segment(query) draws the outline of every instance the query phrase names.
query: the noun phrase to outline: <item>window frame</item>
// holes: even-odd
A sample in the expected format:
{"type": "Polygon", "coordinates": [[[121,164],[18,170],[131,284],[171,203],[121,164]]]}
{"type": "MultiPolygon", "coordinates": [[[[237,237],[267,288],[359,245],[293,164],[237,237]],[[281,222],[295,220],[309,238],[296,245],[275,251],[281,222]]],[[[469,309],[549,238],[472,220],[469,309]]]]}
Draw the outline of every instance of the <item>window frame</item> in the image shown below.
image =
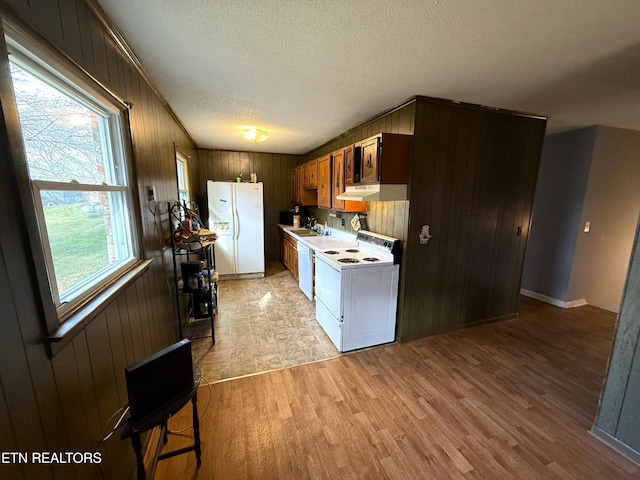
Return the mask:
{"type": "Polygon", "coordinates": [[[107,301],[113,294],[113,287],[134,275],[138,275],[141,268],[148,266],[148,261],[143,261],[143,251],[139,235],[135,226],[140,224],[141,215],[139,210],[137,184],[135,174],[128,109],[132,106],[121,100],[90,75],[47,44],[34,40],[21,29],[13,26],[6,18],[2,18],[2,34],[10,61],[16,59],[15,63],[21,66],[28,64],[27,70],[35,70],[62,91],[81,103],[89,102],[88,107],[94,111],[97,104],[100,112],[106,112],[109,131],[108,142],[113,154],[120,156],[124,185],[104,185],[35,180],[28,174],[27,162],[17,108],[15,112],[17,134],[15,150],[21,153],[21,165],[25,171],[28,185],[21,194],[22,200],[31,199],[30,209],[25,209],[25,215],[34,214],[35,222],[27,220],[31,247],[33,252],[37,279],[42,300],[48,334],[60,337],[60,331],[67,332],[94,312],[96,304],[107,301]],[[56,281],[49,278],[55,275],[40,190],[52,190],[124,193],[122,206],[129,216],[129,224],[126,225],[130,255],[126,260],[99,270],[104,274],[71,302],[60,304],[56,281]]]}
{"type": "Polygon", "coordinates": [[[186,199],[184,202],[187,206],[191,202],[191,198],[189,184],[189,178],[188,157],[182,154],[176,149],[176,155],[175,153],[176,163],[176,174],[178,194],[178,199],[182,204],[183,200],[181,194],[186,194],[186,199]],[[178,171],[181,167],[182,173],[184,188],[181,188],[180,183],[180,176],[178,171]]]}

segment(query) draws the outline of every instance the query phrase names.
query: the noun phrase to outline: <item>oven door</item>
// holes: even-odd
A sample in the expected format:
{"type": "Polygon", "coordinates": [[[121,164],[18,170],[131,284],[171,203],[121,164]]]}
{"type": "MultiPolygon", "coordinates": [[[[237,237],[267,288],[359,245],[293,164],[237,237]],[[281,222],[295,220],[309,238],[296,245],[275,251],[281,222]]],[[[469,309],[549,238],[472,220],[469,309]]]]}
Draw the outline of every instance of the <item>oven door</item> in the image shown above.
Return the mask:
{"type": "Polygon", "coordinates": [[[342,301],[341,271],[335,267],[328,264],[324,259],[321,254],[316,253],[315,280],[315,293],[316,301],[322,302],[332,315],[342,322],[342,301]]]}

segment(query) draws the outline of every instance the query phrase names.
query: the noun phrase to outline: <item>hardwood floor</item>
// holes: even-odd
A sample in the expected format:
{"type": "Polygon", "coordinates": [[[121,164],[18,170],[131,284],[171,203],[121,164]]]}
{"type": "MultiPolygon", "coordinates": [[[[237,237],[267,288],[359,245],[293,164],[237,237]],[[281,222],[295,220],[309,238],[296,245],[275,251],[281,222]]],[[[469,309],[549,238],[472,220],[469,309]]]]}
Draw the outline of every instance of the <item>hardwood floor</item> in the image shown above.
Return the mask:
{"type": "MultiPolygon", "coordinates": [[[[520,304],[521,319],[495,323],[402,344],[371,349],[320,362],[212,384],[199,390],[199,403],[202,421],[203,460],[198,470],[192,453],[159,462],[156,479],[403,479],[640,479],[640,467],[588,434],[595,415],[615,323],[614,314],[589,306],[564,310],[522,296],[520,304]]],[[[170,420],[170,429],[177,430],[189,425],[189,408],[170,420]]],[[[190,439],[171,435],[168,448],[180,446],[190,439]]]]}

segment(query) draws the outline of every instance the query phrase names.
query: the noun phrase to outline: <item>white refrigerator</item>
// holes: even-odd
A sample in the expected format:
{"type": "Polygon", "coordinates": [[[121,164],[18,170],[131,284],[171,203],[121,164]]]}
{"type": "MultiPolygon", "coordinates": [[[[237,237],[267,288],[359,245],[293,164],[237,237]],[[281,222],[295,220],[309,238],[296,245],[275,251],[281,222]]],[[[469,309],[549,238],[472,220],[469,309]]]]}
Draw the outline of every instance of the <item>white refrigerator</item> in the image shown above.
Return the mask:
{"type": "Polygon", "coordinates": [[[218,237],[215,243],[215,256],[216,270],[220,276],[247,277],[263,277],[265,272],[264,239],[263,183],[242,183],[222,182],[209,180],[207,183],[208,229],[216,233],[218,237]]]}

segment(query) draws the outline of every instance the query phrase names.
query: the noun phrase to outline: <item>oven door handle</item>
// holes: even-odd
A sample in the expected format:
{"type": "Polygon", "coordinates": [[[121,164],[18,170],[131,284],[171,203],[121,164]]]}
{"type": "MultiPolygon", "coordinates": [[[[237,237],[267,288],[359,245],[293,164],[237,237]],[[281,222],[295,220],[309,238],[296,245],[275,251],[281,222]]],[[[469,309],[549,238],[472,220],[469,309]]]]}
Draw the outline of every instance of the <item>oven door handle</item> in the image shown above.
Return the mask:
{"type": "Polygon", "coordinates": [[[316,250],[315,255],[316,261],[320,261],[333,270],[337,272],[341,272],[340,268],[333,265],[326,259],[325,259],[323,254],[319,253],[316,250]]]}

